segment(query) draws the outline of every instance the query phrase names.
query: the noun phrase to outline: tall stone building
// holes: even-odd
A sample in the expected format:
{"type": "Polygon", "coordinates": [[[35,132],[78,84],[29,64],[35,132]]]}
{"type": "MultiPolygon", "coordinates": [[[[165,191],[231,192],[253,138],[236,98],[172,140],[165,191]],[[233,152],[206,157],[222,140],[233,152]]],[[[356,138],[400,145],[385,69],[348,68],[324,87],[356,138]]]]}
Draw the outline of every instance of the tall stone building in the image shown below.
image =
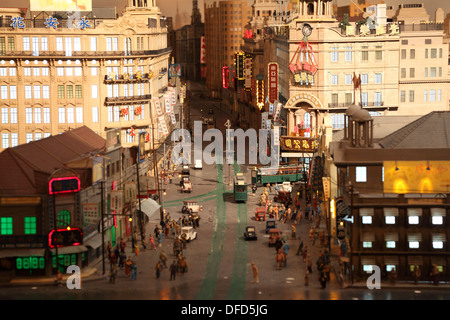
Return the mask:
{"type": "MultiPolygon", "coordinates": [[[[24,18],[17,14],[11,14],[8,21],[3,20],[0,29],[0,63],[1,117],[0,130],[2,137],[0,150],[54,135],[85,125],[106,139],[107,130],[119,128],[123,147],[137,146],[139,132],[154,133],[155,142],[165,137],[152,102],[158,100],[163,103],[163,95],[168,86],[168,61],[171,50],[167,45],[167,34],[166,21],[154,0],[129,0],[123,13],[117,17],[105,18],[88,13],[84,18],[76,15],[65,17],[53,12],[40,13],[32,19],[24,18]]],[[[146,150],[152,149],[150,137],[146,143],[146,150]]]]}

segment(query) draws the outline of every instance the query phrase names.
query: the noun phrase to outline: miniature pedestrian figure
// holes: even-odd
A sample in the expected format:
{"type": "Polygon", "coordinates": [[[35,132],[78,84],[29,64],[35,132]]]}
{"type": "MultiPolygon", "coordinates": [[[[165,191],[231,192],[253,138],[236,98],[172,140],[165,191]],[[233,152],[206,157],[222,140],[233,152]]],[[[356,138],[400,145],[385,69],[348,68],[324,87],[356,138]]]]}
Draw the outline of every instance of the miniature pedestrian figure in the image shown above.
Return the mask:
{"type": "Polygon", "coordinates": [[[253,278],[252,283],[259,283],[259,272],[257,267],[253,261],[252,260],[251,267],[252,265],[253,278]]]}
{"type": "Polygon", "coordinates": [[[152,235],[150,235],[149,242],[152,248],[152,250],[156,250],[156,247],[154,239],[152,235]]]}
{"type": "Polygon", "coordinates": [[[160,260],[161,262],[163,267],[166,268],[167,268],[166,262],[167,260],[167,256],[164,250],[162,250],[160,254],[160,260]]]}
{"type": "Polygon", "coordinates": [[[256,194],[257,188],[255,183],[252,187],[252,193],[254,197],[256,194]]]}
{"type": "Polygon", "coordinates": [[[301,254],[303,249],[303,240],[300,238],[298,250],[296,254],[297,256],[301,254]]]}
{"type": "Polygon", "coordinates": [[[440,273],[436,265],[437,264],[432,264],[432,270],[430,274],[432,280],[434,285],[438,285],[439,281],[439,273],[440,273]]]}
{"type": "Polygon", "coordinates": [[[267,185],[269,189],[269,193],[272,193],[272,184],[268,183],[267,184],[267,185]]]}
{"type": "Polygon", "coordinates": [[[326,287],[326,277],[324,272],[320,272],[319,277],[319,281],[322,289],[325,289],[326,287]]]}
{"type": "Polygon", "coordinates": [[[126,243],[122,237],[120,245],[121,249],[121,254],[125,253],[126,243]]]}
{"type": "Polygon", "coordinates": [[[116,263],[119,263],[120,261],[120,249],[118,244],[115,248],[114,253],[116,257],[116,263]]]}
{"type": "Polygon", "coordinates": [[[295,240],[296,238],[296,227],[293,223],[291,226],[292,231],[291,232],[291,239],[295,240]]]}
{"type": "Polygon", "coordinates": [[[305,246],[303,250],[303,262],[306,262],[307,254],[307,246],[305,246]]]}
{"type": "Polygon", "coordinates": [[[133,261],[131,265],[131,280],[136,280],[137,276],[137,267],[136,262],[133,261]]]}
{"type": "Polygon", "coordinates": [[[176,276],[177,269],[177,265],[175,259],[172,264],[171,264],[169,269],[170,271],[170,280],[175,280],[176,276]]]}
{"type": "Polygon", "coordinates": [[[309,272],[308,268],[306,268],[304,282],[305,280],[305,286],[308,286],[309,284],[309,272]]]}
{"type": "Polygon", "coordinates": [[[117,273],[117,269],[115,265],[114,265],[112,269],[111,268],[109,283],[115,284],[115,281],[117,273]]]}
{"type": "Polygon", "coordinates": [[[125,276],[128,277],[129,277],[131,273],[131,269],[133,262],[130,257],[129,256],[125,263],[125,276]]]}
{"type": "Polygon", "coordinates": [[[392,268],[389,274],[389,277],[392,285],[396,285],[395,284],[397,277],[397,273],[395,268],[396,267],[392,268]]]}
{"type": "Polygon", "coordinates": [[[415,265],[414,268],[413,273],[414,283],[417,284],[419,280],[421,275],[421,271],[420,270],[419,265],[415,265]]]}
{"type": "Polygon", "coordinates": [[[170,184],[172,184],[173,175],[169,173],[168,177],[169,179],[170,184]]]}
{"type": "Polygon", "coordinates": [[[63,281],[63,276],[62,274],[58,269],[56,278],[55,283],[58,287],[62,287],[63,281]]]}
{"type": "Polygon", "coordinates": [[[284,251],[286,256],[288,256],[289,248],[290,250],[290,245],[287,243],[289,242],[285,242],[283,246],[283,251],[284,251]]]}
{"type": "Polygon", "coordinates": [[[162,234],[159,234],[158,239],[158,247],[161,247],[162,245],[162,234]]]}
{"type": "Polygon", "coordinates": [[[282,249],[280,249],[277,254],[276,256],[277,270],[281,270],[281,268],[285,263],[286,259],[285,254],[282,249]]]}
{"type": "Polygon", "coordinates": [[[126,256],[124,252],[120,254],[119,261],[119,268],[122,270],[125,265],[126,261],[126,256]]]}
{"type": "Polygon", "coordinates": [[[162,268],[161,262],[159,261],[158,261],[155,267],[156,274],[156,278],[159,279],[160,277],[161,272],[162,268]]]}
{"type": "Polygon", "coordinates": [[[312,261],[310,256],[308,253],[307,258],[307,268],[310,274],[311,272],[312,274],[312,261]]]}

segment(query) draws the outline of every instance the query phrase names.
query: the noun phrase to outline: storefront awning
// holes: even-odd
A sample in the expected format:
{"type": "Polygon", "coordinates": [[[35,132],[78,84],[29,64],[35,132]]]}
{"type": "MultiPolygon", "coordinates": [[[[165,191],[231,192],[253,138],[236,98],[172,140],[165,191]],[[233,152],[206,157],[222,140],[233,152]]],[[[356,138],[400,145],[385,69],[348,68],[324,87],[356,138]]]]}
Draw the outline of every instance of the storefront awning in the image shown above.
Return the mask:
{"type": "Polygon", "coordinates": [[[154,200],[149,198],[149,199],[142,200],[140,204],[141,206],[141,211],[147,215],[149,219],[161,206],[154,200]]]}
{"type": "Polygon", "coordinates": [[[10,248],[6,249],[0,249],[0,258],[17,257],[41,256],[45,256],[45,248],[10,248]]]}
{"type": "MultiPolygon", "coordinates": [[[[65,254],[70,254],[79,253],[83,252],[88,251],[87,247],[83,245],[77,245],[75,246],[70,246],[58,247],[58,255],[65,254]]],[[[56,252],[55,248],[53,248],[52,247],[51,252],[54,253],[56,252]]]]}
{"type": "Polygon", "coordinates": [[[90,247],[93,249],[95,249],[99,248],[102,244],[102,236],[97,231],[96,233],[93,237],[88,240],[84,241],[83,242],[85,246],[90,247]]]}

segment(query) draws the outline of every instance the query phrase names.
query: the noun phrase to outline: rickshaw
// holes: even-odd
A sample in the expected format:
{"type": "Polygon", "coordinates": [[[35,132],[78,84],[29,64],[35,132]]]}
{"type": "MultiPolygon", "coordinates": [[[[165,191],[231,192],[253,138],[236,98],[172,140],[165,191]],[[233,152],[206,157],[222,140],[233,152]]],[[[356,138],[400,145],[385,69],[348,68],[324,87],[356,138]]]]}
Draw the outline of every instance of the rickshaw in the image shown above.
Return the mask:
{"type": "Polygon", "coordinates": [[[274,195],[274,202],[289,203],[290,203],[291,200],[290,195],[291,197],[291,192],[287,191],[278,191],[278,193],[275,197],[274,195]]]}
{"type": "Polygon", "coordinates": [[[183,205],[181,209],[182,213],[189,213],[198,212],[202,211],[202,205],[199,205],[197,201],[183,201],[183,205]]]}
{"type": "Polygon", "coordinates": [[[277,238],[279,238],[280,234],[280,230],[277,228],[272,228],[274,229],[270,229],[269,240],[269,244],[268,242],[269,247],[274,246],[276,242],[277,238]]]}
{"type": "Polygon", "coordinates": [[[266,221],[266,208],[264,207],[257,207],[255,211],[255,217],[256,221],[266,221]]]}
{"type": "Polygon", "coordinates": [[[277,229],[277,225],[276,220],[267,220],[266,223],[266,227],[265,231],[267,235],[269,233],[271,229],[277,229]]]}

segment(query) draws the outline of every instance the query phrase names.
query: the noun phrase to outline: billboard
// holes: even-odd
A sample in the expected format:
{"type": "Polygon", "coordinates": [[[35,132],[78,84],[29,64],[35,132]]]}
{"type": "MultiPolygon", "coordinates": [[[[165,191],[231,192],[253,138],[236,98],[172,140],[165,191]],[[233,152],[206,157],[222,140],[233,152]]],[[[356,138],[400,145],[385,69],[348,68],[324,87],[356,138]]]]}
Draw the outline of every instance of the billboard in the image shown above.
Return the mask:
{"type": "Polygon", "coordinates": [[[30,11],[88,11],[92,11],[92,0],[30,0],[30,11]]]}
{"type": "Polygon", "coordinates": [[[450,167],[448,161],[383,161],[384,173],[384,177],[383,188],[385,193],[397,193],[401,194],[410,193],[447,193],[450,182],[450,167]]]}

